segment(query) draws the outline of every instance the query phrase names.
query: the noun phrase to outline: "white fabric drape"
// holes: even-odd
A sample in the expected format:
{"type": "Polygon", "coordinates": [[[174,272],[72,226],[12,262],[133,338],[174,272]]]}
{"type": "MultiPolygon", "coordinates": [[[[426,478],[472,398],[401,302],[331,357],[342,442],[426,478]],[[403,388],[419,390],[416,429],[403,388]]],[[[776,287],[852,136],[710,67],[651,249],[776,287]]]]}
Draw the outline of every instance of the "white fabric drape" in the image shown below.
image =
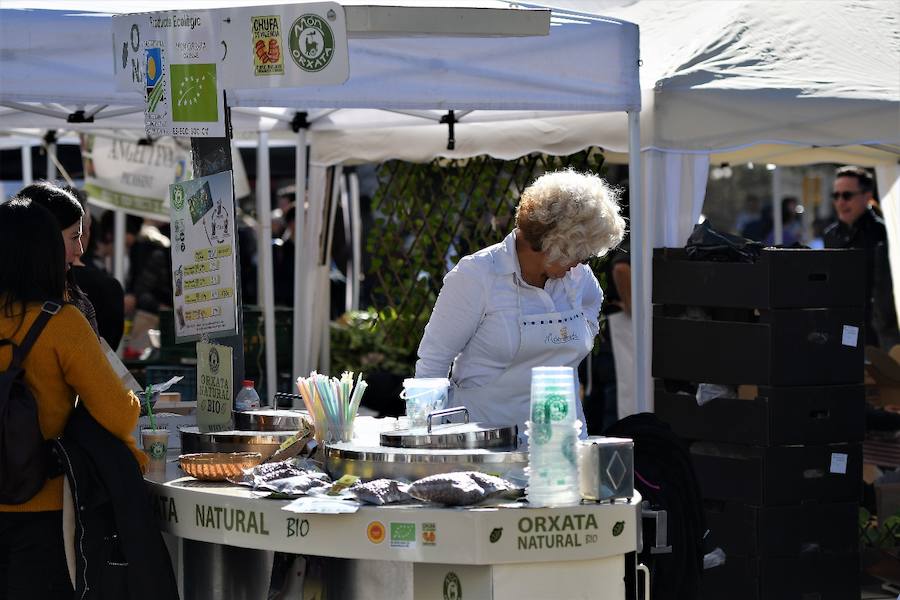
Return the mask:
{"type": "Polygon", "coordinates": [[[698,222],[705,197],[708,176],[709,158],[707,154],[688,154],[647,150],[642,153],[644,190],[651,208],[651,240],[653,247],[683,247],[694,226],[698,222]]]}
{"type": "Polygon", "coordinates": [[[888,245],[892,279],[894,283],[894,300],[898,315],[900,315],[900,294],[898,290],[900,286],[900,165],[896,162],[877,164],[875,168],[877,185],[880,197],[880,204],[883,212],[888,238],[888,245]]]}

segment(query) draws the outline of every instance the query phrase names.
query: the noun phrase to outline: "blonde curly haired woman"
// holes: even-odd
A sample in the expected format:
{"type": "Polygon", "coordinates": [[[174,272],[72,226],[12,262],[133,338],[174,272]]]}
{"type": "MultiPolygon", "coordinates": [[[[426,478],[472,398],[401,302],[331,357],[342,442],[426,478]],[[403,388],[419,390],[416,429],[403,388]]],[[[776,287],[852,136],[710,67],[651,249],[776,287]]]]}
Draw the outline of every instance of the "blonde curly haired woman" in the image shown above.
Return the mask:
{"type": "MultiPolygon", "coordinates": [[[[418,350],[416,378],[450,377],[452,386],[450,406],[467,406],[472,421],[517,425],[522,436],[529,413],[531,368],[537,366],[569,366],[575,368],[589,353],[600,327],[598,322],[603,293],[596,278],[584,261],[594,256],[603,256],[622,241],[626,224],[620,213],[617,191],[597,176],[567,170],[543,174],[523,192],[516,213],[515,229],[501,242],[462,258],[446,277],[418,350]]],[[[578,403],[578,418],[584,423],[583,409],[578,403]]]]}

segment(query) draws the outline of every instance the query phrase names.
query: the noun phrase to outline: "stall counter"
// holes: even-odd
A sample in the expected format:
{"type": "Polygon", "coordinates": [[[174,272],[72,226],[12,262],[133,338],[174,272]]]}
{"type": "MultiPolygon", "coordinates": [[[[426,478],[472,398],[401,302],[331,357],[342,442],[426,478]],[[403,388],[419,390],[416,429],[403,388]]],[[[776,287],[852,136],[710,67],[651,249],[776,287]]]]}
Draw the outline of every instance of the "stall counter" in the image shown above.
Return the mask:
{"type": "Polygon", "coordinates": [[[265,597],[268,572],[233,574],[220,565],[228,553],[240,552],[245,568],[265,571],[272,551],[352,560],[331,561],[343,574],[326,578],[332,582],[329,597],[455,600],[458,588],[465,590],[465,599],[590,598],[624,599],[625,554],[636,551],[641,497],[637,493],[630,501],[559,508],[531,508],[520,502],[497,507],[448,508],[426,505],[364,506],[352,514],[300,514],[282,510],[290,501],[267,499],[247,488],[225,483],[202,482],[185,476],[170,461],[164,473],[149,473],[147,479],[155,512],[163,531],[176,538],[176,568],[187,598],[265,597]],[[390,590],[373,588],[371,572],[394,572],[390,590]],[[247,595],[247,586],[258,588],[260,596],[247,595]],[[335,584],[344,590],[336,595],[335,584]]]}

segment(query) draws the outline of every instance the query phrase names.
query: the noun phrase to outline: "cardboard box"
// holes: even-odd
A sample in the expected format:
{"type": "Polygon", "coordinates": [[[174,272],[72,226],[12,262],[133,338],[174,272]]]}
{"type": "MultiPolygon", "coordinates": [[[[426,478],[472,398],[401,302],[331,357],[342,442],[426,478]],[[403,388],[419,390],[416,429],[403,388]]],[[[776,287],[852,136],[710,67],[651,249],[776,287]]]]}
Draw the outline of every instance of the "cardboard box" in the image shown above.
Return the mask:
{"type": "Polygon", "coordinates": [[[693,464],[704,498],[739,502],[756,506],[785,506],[809,501],[822,502],[858,501],[862,477],[862,444],[839,444],[775,447],[745,446],[707,442],[695,442],[690,448],[693,464]]]}
{"type": "Polygon", "coordinates": [[[683,248],[654,249],[653,262],[653,303],[707,306],[761,308],[857,307],[864,306],[865,253],[859,250],[764,249],[755,263],[718,262],[691,260],[683,248]]]}
{"type": "Polygon", "coordinates": [[[860,562],[858,554],[803,553],[788,557],[728,557],[724,564],[704,571],[702,599],[707,600],[848,600],[860,597],[860,562]]]}
{"type": "Polygon", "coordinates": [[[653,325],[652,371],[654,377],[696,382],[731,384],[751,384],[777,386],[813,386],[863,383],[864,314],[862,308],[804,309],[782,309],[762,311],[758,321],[702,320],[673,316],[661,307],[655,307],[653,325]]]}
{"type": "Polygon", "coordinates": [[[813,551],[850,554],[857,551],[859,542],[858,521],[858,504],[854,502],[832,503],[809,503],[800,505],[777,507],[761,507],[732,502],[718,502],[706,501],[704,508],[708,533],[706,543],[709,548],[722,547],[729,559],[736,556],[792,556],[804,551],[813,551]]]}
{"type": "MultiPolygon", "coordinates": [[[[157,428],[167,428],[169,431],[169,449],[181,450],[181,438],[178,429],[180,427],[197,425],[196,415],[183,415],[162,412],[160,413],[154,413],[157,428]]],[[[150,427],[149,416],[141,416],[134,433],[136,442],[140,447],[140,429],[150,427]]]]}
{"type": "Polygon", "coordinates": [[[751,389],[758,394],[752,399],[717,398],[700,406],[693,395],[669,393],[659,382],[655,391],[655,412],[661,419],[669,424],[677,435],[688,440],[718,441],[761,446],[828,443],[835,442],[862,442],[865,431],[865,390],[863,385],[771,387],[741,386],[745,393],[751,389]]]}
{"type": "Polygon", "coordinates": [[[177,414],[188,416],[196,413],[196,401],[183,401],[180,392],[166,392],[161,394],[158,400],[154,406],[154,411],[159,412],[163,412],[177,414]]]}

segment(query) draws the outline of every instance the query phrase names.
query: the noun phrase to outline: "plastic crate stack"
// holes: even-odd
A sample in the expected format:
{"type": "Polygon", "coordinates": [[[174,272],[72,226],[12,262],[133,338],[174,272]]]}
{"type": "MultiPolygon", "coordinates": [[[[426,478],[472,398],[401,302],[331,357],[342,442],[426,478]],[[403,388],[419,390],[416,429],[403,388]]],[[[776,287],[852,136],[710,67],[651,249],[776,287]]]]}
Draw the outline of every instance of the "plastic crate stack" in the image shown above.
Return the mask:
{"type": "Polygon", "coordinates": [[[689,260],[685,249],[656,249],[653,266],[653,368],[656,413],[688,442],[702,493],[709,532],[707,550],[722,548],[726,562],[704,572],[703,599],[756,600],[790,599],[843,600],[859,597],[858,504],[861,491],[865,404],[863,384],[865,259],[863,251],[841,250],[766,249],[755,264],[689,260]],[[699,383],[727,385],[737,397],[717,397],[700,405],[692,391],[699,383]]]}

